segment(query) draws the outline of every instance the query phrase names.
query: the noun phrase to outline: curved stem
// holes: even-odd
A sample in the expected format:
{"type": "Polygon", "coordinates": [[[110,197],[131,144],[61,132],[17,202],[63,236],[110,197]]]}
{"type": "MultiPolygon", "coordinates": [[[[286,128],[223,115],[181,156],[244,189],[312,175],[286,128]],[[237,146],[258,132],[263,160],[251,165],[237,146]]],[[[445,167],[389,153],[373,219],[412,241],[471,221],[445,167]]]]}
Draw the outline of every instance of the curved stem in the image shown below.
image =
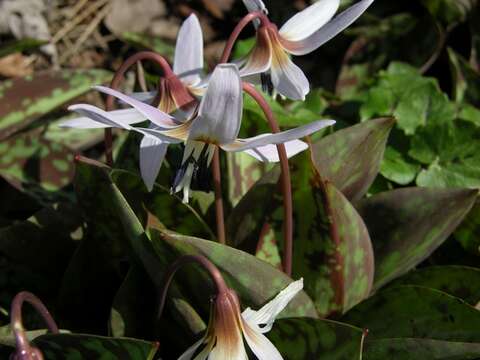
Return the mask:
{"type": "Polygon", "coordinates": [[[261,12],[251,12],[244,17],[236,26],[228,39],[222,54],[220,61],[220,63],[226,63],[230,56],[234,45],[239,36],[242,31],[248,24],[256,19],[260,19],[263,25],[269,23],[267,16],[261,12]]]}
{"type": "MultiPolygon", "coordinates": [[[[293,243],[293,207],[291,181],[288,159],[284,144],[277,144],[277,148],[279,155],[281,170],[281,180],[284,208],[284,240],[283,263],[284,272],[291,277],[292,269],[293,243]]],[[[243,90],[252,97],[256,101],[263,111],[266,117],[270,127],[273,133],[279,133],[280,129],[273,113],[270,107],[262,95],[257,91],[253,85],[243,82],[243,90]]]]}
{"type": "Polygon", "coordinates": [[[205,257],[200,255],[186,255],[181,257],[168,267],[164,276],[163,283],[162,292],[160,297],[160,301],[158,315],[158,319],[162,315],[166,300],[167,291],[176,272],[183,266],[190,263],[196,263],[200,265],[205,268],[211,277],[216,286],[218,294],[222,293],[227,292],[228,288],[220,272],[216,266],[205,257]]]}
{"type": "Polygon", "coordinates": [[[215,199],[216,218],[217,236],[218,242],[222,244],[226,244],[226,236],[224,218],[223,199],[222,195],[221,176],[220,157],[219,148],[216,146],[215,150],[212,163],[212,170],[214,187],[215,199]]]}
{"type": "Polygon", "coordinates": [[[55,334],[59,333],[58,327],[45,306],[36,296],[31,293],[23,291],[17,294],[13,300],[11,308],[11,327],[14,333],[16,344],[16,352],[12,359],[17,360],[27,360],[34,359],[39,360],[38,355],[42,356],[38,349],[31,346],[28,340],[22,321],[22,307],[24,302],[30,303],[42,317],[46,324],[49,331],[55,334]]]}
{"type": "MultiPolygon", "coordinates": [[[[110,88],[117,90],[120,84],[123,80],[126,72],[131,66],[142,60],[150,60],[155,62],[162,68],[165,77],[175,76],[168,62],[160,55],[154,52],[148,51],[142,51],[133,55],[126,60],[115,73],[113,78],[110,84],[110,88]]],[[[113,141],[112,130],[111,128],[105,128],[105,146],[107,165],[112,166],[113,164],[112,145],[113,141]]],[[[106,111],[111,111],[114,107],[114,96],[108,95],[106,102],[106,111]]]]}

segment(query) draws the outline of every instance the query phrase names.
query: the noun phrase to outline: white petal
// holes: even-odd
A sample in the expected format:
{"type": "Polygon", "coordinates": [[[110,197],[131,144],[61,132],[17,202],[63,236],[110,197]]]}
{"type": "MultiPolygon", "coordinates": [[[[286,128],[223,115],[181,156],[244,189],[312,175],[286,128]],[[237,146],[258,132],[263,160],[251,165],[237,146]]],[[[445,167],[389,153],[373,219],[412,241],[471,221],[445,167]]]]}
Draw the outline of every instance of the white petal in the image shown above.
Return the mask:
{"type": "Polygon", "coordinates": [[[288,304],[303,288],[303,278],[291,283],[284,289],[273,299],[257,311],[255,311],[249,308],[245,309],[242,315],[243,319],[254,328],[262,326],[260,328],[262,333],[270,331],[275,319],[288,304]]]}
{"type": "MultiPolygon", "coordinates": [[[[249,154],[258,160],[264,162],[278,162],[280,161],[278,153],[278,150],[276,145],[269,144],[264,146],[252,149],[246,150],[245,153],[249,154]]],[[[300,140],[295,140],[284,143],[288,158],[292,157],[305,150],[308,148],[308,145],[304,142],[300,140]]]]}
{"type": "Polygon", "coordinates": [[[205,340],[205,337],[203,337],[203,338],[196,342],[183,353],[178,359],[179,360],[191,360],[196,351],[205,340]]]}
{"type": "Polygon", "coordinates": [[[178,126],[172,119],[172,117],[154,107],[144,103],[110,88],[102,86],[94,86],[95,89],[99,91],[115,97],[119,99],[128,104],[136,109],[145,116],[149,120],[157,126],[166,128],[178,126]]]}
{"type": "Polygon", "coordinates": [[[271,76],[272,82],[278,93],[293,100],[305,100],[305,96],[309,93],[310,89],[309,82],[302,70],[296,65],[290,59],[285,53],[283,54],[276,53],[274,56],[279,55],[279,61],[272,61],[271,76]]]}
{"type": "Polygon", "coordinates": [[[273,344],[262,334],[257,332],[251,328],[248,324],[244,322],[243,325],[243,333],[246,341],[252,351],[255,355],[258,360],[283,360],[283,358],[279,352],[273,344]]]}
{"type": "MultiPolygon", "coordinates": [[[[103,110],[92,105],[86,104],[76,104],[68,107],[68,110],[74,111],[87,118],[91,119],[92,123],[102,124],[95,127],[102,127],[106,128],[110,127],[121,128],[129,130],[132,129],[128,122],[123,121],[119,121],[111,112],[107,112],[103,110]]],[[[66,127],[67,122],[62,124],[62,126],[66,127]]],[[[74,119],[74,124],[77,120],[79,119],[74,119]]],[[[83,127],[78,126],[79,129],[83,127]]]]}
{"type": "Polygon", "coordinates": [[[159,172],[167,150],[169,144],[164,142],[161,140],[145,136],[142,140],[140,146],[140,165],[141,175],[144,182],[149,192],[153,189],[154,184],[159,172]]]}
{"type": "Polygon", "coordinates": [[[244,139],[238,139],[233,143],[220,145],[220,147],[226,151],[236,152],[256,148],[270,144],[278,144],[283,143],[301,138],[311,134],[325,127],[335,124],[335,120],[319,120],[321,121],[316,121],[309,124],[275,134],[263,134],[256,137],[244,139]]]}
{"type": "MultiPolygon", "coordinates": [[[[269,70],[272,64],[272,39],[270,34],[268,30],[264,28],[260,28],[257,32],[256,37],[256,41],[255,46],[252,50],[247,56],[246,59],[241,61],[240,76],[245,77],[256,74],[260,74],[269,70]]],[[[280,43],[278,46],[281,47],[280,43]]]]}
{"type": "Polygon", "coordinates": [[[303,40],[319,29],[332,19],[332,18],[337,11],[340,4],[340,0],[319,0],[302,11],[296,14],[291,18],[280,28],[279,32],[281,36],[289,40],[294,41],[303,40]]]}
{"type": "MultiPolygon", "coordinates": [[[[135,109],[121,109],[119,110],[115,110],[108,112],[115,121],[120,124],[128,125],[146,121],[146,117],[135,109]]],[[[92,119],[88,117],[79,117],[81,118],[76,118],[62,122],[59,126],[66,128],[88,129],[99,128],[107,128],[112,126],[103,122],[99,122],[92,119]]],[[[75,106],[77,105],[72,105],[69,109],[75,112],[75,106]]]]}
{"type": "Polygon", "coordinates": [[[373,2],[375,0],[363,0],[358,2],[337,16],[320,29],[309,36],[309,37],[299,41],[286,42],[283,42],[284,47],[291,53],[295,55],[302,55],[307,54],[315,50],[322,45],[330,40],[349,26],[361,16],[373,2]]]}
{"type": "Polygon", "coordinates": [[[240,129],[243,103],[242,86],[237,67],[231,64],[220,64],[215,69],[211,78],[207,91],[200,104],[198,117],[193,121],[189,136],[189,140],[195,140],[220,144],[232,142],[238,134],[240,129]]]}
{"type": "Polygon", "coordinates": [[[266,14],[268,14],[268,10],[262,0],[243,0],[243,2],[249,12],[255,12],[260,11],[266,14]]]}
{"type": "Polygon", "coordinates": [[[174,60],[173,69],[174,73],[178,75],[184,83],[192,85],[199,83],[201,79],[200,74],[203,69],[203,38],[201,26],[195,14],[191,14],[184,22],[181,27],[177,37],[174,60]]]}
{"type": "Polygon", "coordinates": [[[157,91],[149,91],[147,92],[135,92],[130,94],[129,96],[139,101],[149,104],[154,100],[157,94],[157,91]]]}

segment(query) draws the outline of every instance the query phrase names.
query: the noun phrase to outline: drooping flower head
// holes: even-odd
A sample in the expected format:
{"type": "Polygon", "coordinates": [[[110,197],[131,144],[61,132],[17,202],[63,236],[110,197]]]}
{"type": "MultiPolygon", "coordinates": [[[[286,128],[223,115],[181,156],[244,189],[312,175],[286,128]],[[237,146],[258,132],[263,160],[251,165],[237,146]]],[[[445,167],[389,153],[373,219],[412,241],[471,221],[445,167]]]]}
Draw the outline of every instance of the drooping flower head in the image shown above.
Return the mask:
{"type": "MultiPolygon", "coordinates": [[[[279,29],[265,17],[262,17],[261,22],[257,29],[257,40],[255,46],[245,60],[240,70],[242,76],[249,76],[266,73],[270,75],[273,87],[279,94],[294,100],[304,100],[310,89],[308,80],[301,69],[291,61],[289,54],[296,55],[304,55],[313,51],[334,37],[350,25],[372,4],[374,0],[361,0],[334,18],[341,0],[319,0],[291,18],[279,29]]],[[[257,12],[268,13],[262,0],[242,0],[250,12],[257,12]]]]}
{"type": "Polygon", "coordinates": [[[239,300],[235,292],[229,289],[219,293],[213,302],[211,315],[207,330],[203,338],[191,346],[185,353],[180,356],[178,360],[203,360],[207,359],[218,360],[248,360],[244,340],[255,355],[258,360],[282,360],[283,358],[273,344],[263,334],[270,331],[276,318],[280,313],[303,287],[303,279],[291,283],[272,300],[256,312],[248,308],[242,313],[239,300]]]}

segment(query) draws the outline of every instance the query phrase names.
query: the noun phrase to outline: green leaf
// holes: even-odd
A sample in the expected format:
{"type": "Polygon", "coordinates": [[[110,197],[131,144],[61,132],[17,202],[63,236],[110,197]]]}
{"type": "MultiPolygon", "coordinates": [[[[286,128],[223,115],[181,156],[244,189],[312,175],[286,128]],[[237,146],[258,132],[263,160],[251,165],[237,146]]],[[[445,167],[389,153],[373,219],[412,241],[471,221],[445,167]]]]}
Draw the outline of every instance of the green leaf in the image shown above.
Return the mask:
{"type": "Polygon", "coordinates": [[[480,255],[480,201],[478,198],[475,204],[465,219],[457,229],[454,234],[455,238],[460,242],[464,249],[471,253],[475,255],[480,255]]]}
{"type": "Polygon", "coordinates": [[[433,266],[411,272],[394,282],[393,286],[402,285],[414,285],[436,289],[462,299],[469,304],[473,306],[477,305],[480,301],[480,269],[462,266],[433,266]]]}
{"type": "Polygon", "coordinates": [[[73,164],[74,154],[71,150],[60,144],[51,142],[40,137],[38,132],[34,132],[25,133],[12,137],[0,143],[0,175],[19,190],[27,192],[35,196],[54,197],[58,191],[71,183],[74,173],[74,166],[73,164]]]}
{"type": "Polygon", "coordinates": [[[169,60],[173,60],[174,54],[174,46],[170,43],[159,37],[150,35],[148,34],[132,32],[124,32],[121,36],[124,41],[142,50],[146,49],[151,50],[160,54],[169,60]]]}
{"type": "MultiPolygon", "coordinates": [[[[228,284],[237,292],[245,307],[259,308],[285,288],[292,280],[279,270],[247,253],[215,242],[182,235],[168,231],[152,230],[152,236],[153,242],[158,259],[165,266],[181,255],[204,255],[218,267],[228,284]]],[[[183,274],[189,274],[189,276],[182,276],[179,272],[175,282],[183,289],[196,289],[194,296],[198,298],[196,303],[204,304],[203,308],[208,309],[208,296],[212,294],[210,278],[202,271],[195,267],[190,271],[183,270],[183,274]],[[202,284],[201,290],[197,284],[202,284]]],[[[317,317],[312,300],[305,293],[301,291],[282,313],[282,317],[306,316],[311,317],[317,317]]]]}
{"type": "Polygon", "coordinates": [[[124,338],[111,338],[92,335],[76,334],[60,334],[56,335],[44,335],[39,337],[34,340],[33,344],[41,350],[46,360],[51,360],[62,359],[66,360],[97,359],[114,360],[118,359],[133,360],[153,360],[159,346],[157,343],[134,339],[124,338]]]}
{"type": "Polygon", "coordinates": [[[377,84],[369,89],[360,110],[362,119],[368,119],[374,116],[388,116],[393,115],[397,120],[398,127],[408,135],[414,134],[418,128],[432,123],[439,124],[451,122],[455,116],[455,108],[446,95],[441,92],[436,79],[421,76],[416,69],[408,65],[394,62],[386,70],[379,73],[377,84]]]}
{"type": "Polygon", "coordinates": [[[43,45],[47,44],[49,41],[27,38],[16,40],[3,44],[0,48],[0,58],[16,52],[21,52],[38,48],[43,45]]]}
{"type": "Polygon", "coordinates": [[[12,134],[24,128],[37,119],[62,105],[67,102],[90,90],[91,86],[109,81],[111,77],[111,73],[107,71],[91,69],[92,70],[65,70],[53,72],[41,72],[31,76],[3,81],[0,85],[0,97],[7,106],[3,106],[0,110],[0,117],[2,121],[0,125],[0,140],[4,140],[12,134]]]}
{"type": "Polygon", "coordinates": [[[414,181],[417,175],[420,170],[420,165],[415,163],[409,159],[407,160],[402,154],[394,148],[389,146],[385,151],[385,155],[381,164],[380,173],[387,179],[401,185],[405,185],[409,184],[414,181]]]}
{"type": "Polygon", "coordinates": [[[267,335],[282,355],[287,360],[302,359],[309,360],[320,359],[325,360],[360,359],[360,353],[363,331],[350,325],[327,320],[307,319],[292,318],[290,319],[281,319],[276,321],[272,329],[267,335]]]}
{"type": "Polygon", "coordinates": [[[367,341],[365,348],[365,359],[370,360],[382,360],[386,359],[405,360],[418,359],[441,360],[475,360],[479,358],[480,354],[480,343],[457,342],[427,339],[411,338],[404,338],[402,339],[394,338],[367,341]]]}
{"type": "Polygon", "coordinates": [[[430,13],[446,25],[452,24],[465,21],[469,13],[476,5],[476,0],[421,0],[421,3],[427,8],[430,13]]]}
{"type": "Polygon", "coordinates": [[[480,312],[460,299],[437,290],[415,286],[398,286],[379,292],[352,310],[341,319],[345,322],[360,327],[369,329],[369,340],[392,338],[418,338],[464,342],[480,342],[480,334],[478,330],[480,323],[480,312]]]}
{"type": "Polygon", "coordinates": [[[365,194],[377,175],[380,167],[389,133],[395,122],[390,118],[383,118],[370,121],[340,130],[315,142],[311,147],[313,161],[321,176],[331,181],[348,199],[355,201],[359,199],[365,194]]]}
{"type": "MultiPolygon", "coordinates": [[[[15,348],[14,347],[16,346],[15,337],[13,333],[12,329],[10,325],[7,325],[0,327],[0,345],[2,345],[15,348]]],[[[28,340],[31,341],[33,340],[37,337],[45,334],[49,331],[46,329],[37,329],[39,330],[26,331],[26,335],[28,340]]]]}
{"type": "Polygon", "coordinates": [[[465,59],[454,51],[453,49],[449,48],[448,51],[451,69],[454,85],[455,100],[459,103],[467,102],[480,108],[480,74],[475,71],[465,59]]]}
{"type": "Polygon", "coordinates": [[[403,188],[375,195],[358,203],[357,209],[365,222],[372,239],[375,255],[375,288],[379,288],[391,280],[405,273],[417,265],[430,255],[434,250],[444,242],[460,223],[470,210],[477,196],[478,191],[465,189],[447,189],[403,188]]]}
{"type": "Polygon", "coordinates": [[[421,171],[417,179],[417,185],[421,186],[436,187],[480,187],[480,155],[478,154],[477,143],[480,138],[480,129],[473,124],[457,120],[454,123],[428,126],[419,131],[412,140],[411,147],[409,155],[420,162],[426,164],[430,164],[428,168],[421,171]]]}

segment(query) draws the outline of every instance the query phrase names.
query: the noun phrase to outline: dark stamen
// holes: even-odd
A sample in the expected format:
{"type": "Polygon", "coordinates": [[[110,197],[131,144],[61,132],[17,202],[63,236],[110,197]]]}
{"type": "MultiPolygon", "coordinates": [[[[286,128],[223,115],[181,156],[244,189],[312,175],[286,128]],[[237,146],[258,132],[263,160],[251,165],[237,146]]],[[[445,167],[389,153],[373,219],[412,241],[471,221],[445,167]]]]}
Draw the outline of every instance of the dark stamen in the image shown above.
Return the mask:
{"type": "Polygon", "coordinates": [[[261,80],[262,90],[267,93],[271,96],[273,93],[274,87],[271,79],[271,75],[268,73],[261,73],[261,80]]]}

